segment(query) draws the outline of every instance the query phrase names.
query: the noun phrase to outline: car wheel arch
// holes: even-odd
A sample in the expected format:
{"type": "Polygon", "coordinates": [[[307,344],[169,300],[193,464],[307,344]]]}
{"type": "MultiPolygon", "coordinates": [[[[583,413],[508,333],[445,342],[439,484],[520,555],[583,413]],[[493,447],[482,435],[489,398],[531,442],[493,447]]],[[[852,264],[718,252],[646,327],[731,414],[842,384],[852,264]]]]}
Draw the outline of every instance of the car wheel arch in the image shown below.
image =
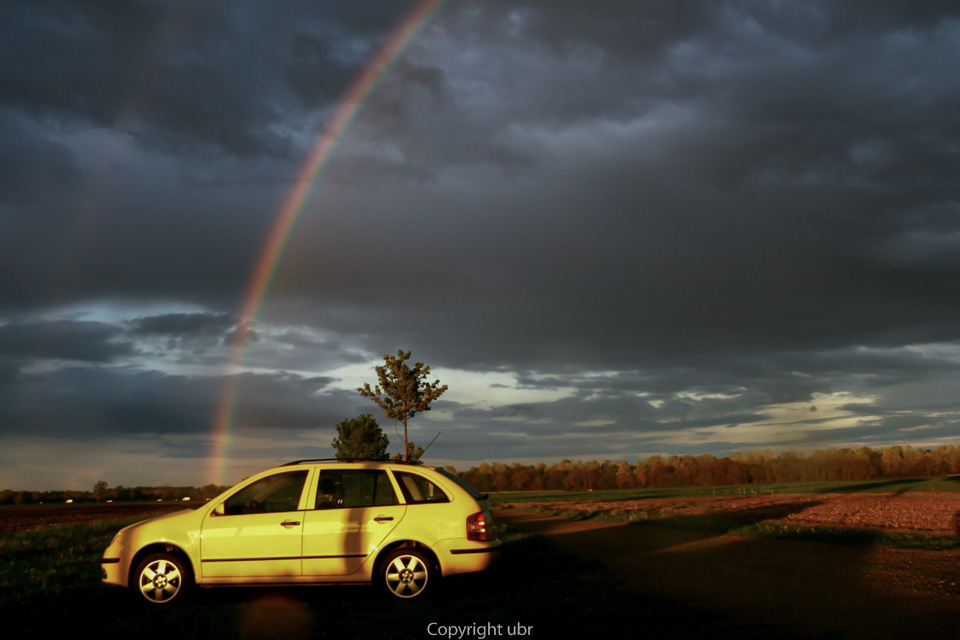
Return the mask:
{"type": "Polygon", "coordinates": [[[373,570],[372,574],[374,577],[379,574],[380,565],[384,558],[388,557],[390,553],[399,548],[410,547],[415,548],[427,554],[436,570],[438,578],[442,576],[442,566],[435,552],[428,546],[413,540],[400,540],[393,542],[379,550],[374,560],[373,570]]]}
{"type": "Polygon", "coordinates": [[[128,585],[134,584],[136,580],[135,574],[140,563],[148,556],[155,553],[167,553],[178,557],[183,563],[189,574],[186,578],[193,584],[197,583],[195,570],[191,559],[188,553],[178,546],[167,543],[157,543],[147,545],[140,549],[133,558],[130,564],[128,575],[128,585]]]}

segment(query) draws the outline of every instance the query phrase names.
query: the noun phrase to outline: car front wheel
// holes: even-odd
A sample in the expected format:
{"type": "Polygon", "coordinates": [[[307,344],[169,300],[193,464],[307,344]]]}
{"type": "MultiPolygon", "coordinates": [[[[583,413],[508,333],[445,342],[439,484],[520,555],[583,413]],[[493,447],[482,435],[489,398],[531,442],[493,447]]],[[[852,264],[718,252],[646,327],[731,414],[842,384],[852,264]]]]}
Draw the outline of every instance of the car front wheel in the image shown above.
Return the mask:
{"type": "Polygon", "coordinates": [[[392,595],[406,599],[414,598],[421,595],[426,591],[431,579],[438,577],[438,573],[431,559],[424,553],[414,548],[401,548],[392,552],[386,557],[381,566],[380,576],[381,582],[392,595]]]}
{"type": "Polygon", "coordinates": [[[135,574],[134,590],[144,597],[148,602],[156,604],[165,604],[170,602],[187,587],[189,578],[183,562],[179,557],[166,553],[156,553],[147,557],[139,564],[135,574]]]}

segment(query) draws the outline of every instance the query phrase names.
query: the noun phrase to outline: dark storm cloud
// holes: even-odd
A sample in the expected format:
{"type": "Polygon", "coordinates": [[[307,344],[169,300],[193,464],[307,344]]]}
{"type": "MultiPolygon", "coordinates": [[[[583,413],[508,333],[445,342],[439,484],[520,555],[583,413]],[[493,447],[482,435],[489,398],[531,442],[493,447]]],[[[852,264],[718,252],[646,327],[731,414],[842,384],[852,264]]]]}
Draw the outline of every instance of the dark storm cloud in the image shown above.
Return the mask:
{"type": "Polygon", "coordinates": [[[235,426],[242,428],[257,429],[269,428],[273,426],[300,429],[328,428],[342,420],[344,415],[350,415],[360,403],[357,396],[337,390],[321,393],[334,379],[327,377],[316,377],[308,378],[291,374],[265,375],[244,374],[240,380],[235,426]]]}
{"type": "MultiPolygon", "coordinates": [[[[952,2],[591,2],[533,0],[453,3],[390,70],[337,147],[290,238],[241,363],[262,373],[242,378],[238,425],[308,429],[372,409],[325,374],[403,348],[434,367],[517,376],[517,384],[490,388],[490,402],[461,403],[451,388],[444,410],[457,421],[431,452],[471,451],[488,458],[562,456],[589,441],[600,457],[666,451],[719,453],[766,439],[796,447],[944,439],[955,425],[960,306],[960,92],[960,9],[952,2]]],[[[96,432],[203,433],[216,408],[251,278],[285,197],[343,93],[412,4],[387,2],[4,3],[0,14],[0,124],[0,380],[0,414],[16,429],[28,429],[28,409],[51,434],[72,421],[96,432]],[[104,302],[129,310],[113,324],[49,319],[104,302]],[[195,313],[155,311],[166,304],[195,313]]]]}
{"type": "MultiPolygon", "coordinates": [[[[139,434],[205,434],[211,432],[217,408],[223,400],[228,380],[222,376],[190,376],[165,374],[157,371],[130,372],[125,370],[88,367],[69,367],[50,372],[24,373],[1,380],[4,400],[0,405],[0,421],[5,435],[24,434],[82,439],[113,435],[133,436],[139,434]]],[[[233,426],[258,430],[281,428],[307,429],[330,426],[343,419],[349,400],[332,400],[336,395],[317,396],[333,379],[323,377],[305,377],[280,373],[276,374],[241,374],[238,380],[233,426]]]]}
{"type": "Polygon", "coordinates": [[[11,323],[0,326],[0,359],[70,360],[92,362],[109,362],[119,357],[132,355],[135,350],[133,343],[125,338],[116,327],[104,323],[84,321],[51,321],[30,323],[11,323]]]}
{"type": "MultiPolygon", "coordinates": [[[[4,131],[4,144],[0,146],[0,202],[17,201],[22,203],[24,199],[59,188],[77,178],[78,169],[75,154],[63,145],[48,139],[39,131],[42,125],[15,111],[0,109],[0,131],[4,131]]],[[[4,233],[16,233],[16,227],[4,225],[4,233]]]]}
{"type": "Polygon", "coordinates": [[[131,322],[131,330],[134,334],[153,335],[186,336],[205,335],[223,335],[238,322],[235,315],[223,313],[208,313],[184,313],[164,314],[138,318],[131,322]]]}
{"type": "Polygon", "coordinates": [[[6,62],[0,72],[0,135],[6,143],[0,153],[0,289],[4,308],[20,309],[70,303],[92,298],[189,299],[227,310],[235,310],[263,239],[304,154],[322,128],[325,115],[406,10],[405,4],[392,2],[303,4],[215,2],[47,3],[11,2],[0,8],[0,54],[6,62]]]}
{"type": "MultiPolygon", "coordinates": [[[[800,26],[765,3],[704,3],[687,15],[687,5],[657,5],[649,11],[657,36],[649,43],[613,20],[625,11],[565,8],[546,2],[518,15],[519,36],[498,35],[506,53],[491,49],[485,71],[469,70],[472,81],[510,98],[480,103],[450,61],[443,105],[424,97],[422,117],[409,119],[403,139],[408,164],[432,168],[429,180],[415,187],[394,182],[339,203],[334,195],[304,227],[305,235],[324,239],[333,252],[291,256],[289,287],[314,292],[353,288],[343,299],[380,300],[393,307],[387,335],[419,344],[444,344],[445,365],[560,367],[565,360],[619,368],[662,363],[665,358],[837,348],[853,343],[895,346],[910,341],[952,340],[958,336],[957,171],[959,84],[945,60],[958,60],[957,23],[948,12],[912,11],[887,3],[863,20],[832,4],[795,9],[810,14],[800,26]],[[354,260],[356,280],[338,278],[362,238],[377,246],[402,246],[405,269],[386,269],[354,260]],[[493,147],[518,149],[526,164],[490,168],[493,147]],[[324,214],[341,207],[363,212],[347,221],[324,214]],[[590,43],[592,52],[558,44],[576,41],[590,43]],[[388,294],[400,288],[409,294],[398,299],[388,294]],[[596,104],[576,102],[586,93],[596,104]],[[452,185],[464,181],[459,197],[452,185]]],[[[483,40],[458,23],[450,29],[481,49],[483,40]]],[[[377,320],[353,319],[373,334],[377,320]]],[[[504,16],[485,25],[505,29],[510,23],[504,16]]],[[[635,22],[645,22],[646,11],[629,12],[635,22]]]]}
{"type": "MultiPolygon", "coordinates": [[[[558,364],[568,355],[622,368],[652,358],[727,349],[794,349],[861,342],[897,344],[904,335],[955,338],[956,232],[957,86],[948,61],[959,57],[951,11],[883,3],[869,11],[816,3],[785,7],[761,3],[530,3],[468,3],[454,10],[390,77],[333,166],[330,176],[352,174],[327,191],[303,221],[275,293],[336,303],[373,318],[344,317],[344,327],[369,325],[369,335],[449,345],[449,364],[484,366],[558,364]],[[390,244],[403,247],[404,269],[383,267],[390,244]],[[441,48],[444,37],[463,45],[448,52],[441,48]],[[378,318],[391,316],[387,333],[378,318]]],[[[293,123],[333,102],[403,11],[330,2],[306,13],[244,4],[130,5],[121,10],[56,4],[10,6],[8,49],[26,63],[6,71],[7,104],[18,113],[66,113],[106,128],[119,120],[104,83],[137,77],[133,69],[165,64],[178,73],[156,74],[156,81],[185,84],[137,107],[133,139],[148,146],[152,131],[235,153],[272,156],[293,123]],[[27,72],[41,58],[49,74],[27,72]],[[99,54],[89,65],[82,54],[89,47],[99,54]]],[[[57,258],[8,257],[11,272],[30,264],[42,286],[8,283],[17,295],[158,295],[213,300],[233,308],[282,193],[282,180],[266,190],[227,184],[198,190],[175,178],[136,175],[97,207],[100,252],[84,248],[57,258]]],[[[48,234],[67,199],[45,212],[14,212],[29,239],[48,234]]],[[[246,176],[280,175],[277,164],[230,164],[246,176]]],[[[207,156],[212,172],[224,175],[228,166],[216,154],[207,156]]],[[[184,157],[177,172],[194,172],[184,157]]],[[[71,241],[65,233],[52,247],[71,241]]]]}
{"type": "Polygon", "coordinates": [[[4,105],[65,122],[69,126],[117,127],[169,148],[216,145],[227,152],[247,156],[288,152],[291,142],[272,129],[336,100],[369,54],[403,13],[404,3],[369,2],[360,7],[339,3],[163,2],[142,1],[122,3],[6,2],[2,13],[4,66],[0,79],[4,105]]]}
{"type": "MultiPolygon", "coordinates": [[[[142,351],[170,359],[181,364],[219,365],[226,356],[232,337],[238,330],[239,323],[235,314],[206,312],[202,313],[173,313],[141,317],[125,323],[124,327],[132,339],[140,340],[142,351]]],[[[253,331],[246,336],[252,341],[259,338],[253,331]]]]}
{"type": "MultiPolygon", "coordinates": [[[[227,352],[225,342],[236,322],[233,315],[214,313],[170,313],[137,318],[120,324],[79,320],[65,320],[9,323],[0,327],[0,435],[8,437],[20,434],[84,440],[106,436],[149,437],[210,433],[224,402],[231,402],[231,428],[254,433],[274,429],[302,430],[329,429],[344,418],[369,409],[357,393],[329,388],[337,379],[327,376],[305,376],[278,371],[273,373],[183,375],[148,369],[142,360],[179,365],[211,365],[222,371],[227,352]]],[[[248,360],[267,359],[274,370],[287,363],[303,366],[358,357],[334,342],[312,339],[307,334],[289,330],[275,338],[271,335],[258,340],[248,360]]]]}
{"type": "Polygon", "coordinates": [[[208,306],[235,310],[277,200],[272,187],[253,194],[244,186],[230,191],[217,186],[188,190],[180,179],[141,165],[142,157],[130,167],[117,167],[117,173],[76,188],[66,187],[51,194],[40,194],[30,206],[10,207],[2,224],[14,232],[0,237],[4,266],[10,266],[0,274],[0,288],[5,292],[0,305],[7,309],[46,307],[103,298],[128,299],[202,300],[208,306]]]}
{"type": "Polygon", "coordinates": [[[849,34],[869,35],[890,30],[926,29],[960,15],[960,11],[953,2],[908,3],[897,0],[862,0],[838,4],[827,1],[782,4],[757,0],[742,2],[691,2],[680,4],[667,0],[654,0],[639,6],[630,0],[609,0],[605,2],[583,3],[572,0],[530,0],[520,3],[509,0],[486,3],[498,7],[497,18],[502,19],[504,14],[520,14],[523,36],[550,43],[558,48],[577,42],[590,42],[606,50],[631,57],[642,51],[661,51],[693,37],[708,38],[722,31],[721,27],[739,26],[742,30],[762,28],[771,33],[782,34],[785,39],[826,43],[849,34]]]}

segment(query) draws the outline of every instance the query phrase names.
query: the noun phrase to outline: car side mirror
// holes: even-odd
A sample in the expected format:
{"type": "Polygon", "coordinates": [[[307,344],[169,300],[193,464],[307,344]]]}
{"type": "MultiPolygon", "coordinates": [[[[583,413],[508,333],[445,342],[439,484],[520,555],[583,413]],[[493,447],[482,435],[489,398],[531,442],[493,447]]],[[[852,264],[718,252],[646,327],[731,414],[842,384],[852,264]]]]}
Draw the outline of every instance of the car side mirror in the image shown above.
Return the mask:
{"type": "Polygon", "coordinates": [[[222,501],[212,510],[212,515],[217,516],[221,516],[225,515],[225,505],[222,501]]]}

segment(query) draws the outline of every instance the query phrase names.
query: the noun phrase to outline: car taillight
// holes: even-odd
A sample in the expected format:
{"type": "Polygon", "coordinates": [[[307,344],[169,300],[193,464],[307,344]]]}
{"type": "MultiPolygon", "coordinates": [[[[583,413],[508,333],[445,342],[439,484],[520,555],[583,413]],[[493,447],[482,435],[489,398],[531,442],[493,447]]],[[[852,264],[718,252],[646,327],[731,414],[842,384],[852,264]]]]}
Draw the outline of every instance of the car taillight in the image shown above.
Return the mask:
{"type": "Polygon", "coordinates": [[[467,517],[466,522],[466,531],[468,540],[479,541],[488,541],[488,535],[486,521],[483,512],[478,512],[467,517]]]}

